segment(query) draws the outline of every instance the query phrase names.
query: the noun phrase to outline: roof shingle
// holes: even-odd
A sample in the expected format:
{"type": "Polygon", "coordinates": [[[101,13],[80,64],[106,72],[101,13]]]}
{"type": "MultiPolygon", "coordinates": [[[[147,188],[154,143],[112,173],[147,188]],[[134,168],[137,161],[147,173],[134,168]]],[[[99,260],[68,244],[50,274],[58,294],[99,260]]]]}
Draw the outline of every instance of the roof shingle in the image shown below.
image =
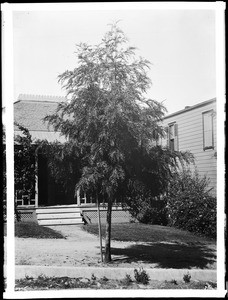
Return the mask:
{"type": "MultiPolygon", "coordinates": [[[[20,95],[18,101],[14,103],[14,121],[22,126],[26,127],[30,132],[33,139],[46,139],[50,142],[57,140],[62,142],[66,139],[57,132],[55,134],[53,127],[48,125],[48,123],[43,121],[44,117],[52,114],[56,111],[58,104],[67,99],[63,97],[53,97],[49,96],[47,97],[43,96],[27,95],[20,95]]],[[[15,133],[18,133],[18,129],[15,125],[15,133]]]]}

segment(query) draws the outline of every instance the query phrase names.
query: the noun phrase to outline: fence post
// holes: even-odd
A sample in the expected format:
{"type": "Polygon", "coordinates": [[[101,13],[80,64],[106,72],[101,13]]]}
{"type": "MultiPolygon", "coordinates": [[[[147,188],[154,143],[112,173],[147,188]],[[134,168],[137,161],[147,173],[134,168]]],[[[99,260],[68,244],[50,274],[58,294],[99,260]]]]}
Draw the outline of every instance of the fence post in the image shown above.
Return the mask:
{"type": "Polygon", "coordinates": [[[35,170],[36,168],[35,177],[35,207],[38,208],[38,179],[39,181],[38,176],[38,153],[35,153],[35,170]]]}

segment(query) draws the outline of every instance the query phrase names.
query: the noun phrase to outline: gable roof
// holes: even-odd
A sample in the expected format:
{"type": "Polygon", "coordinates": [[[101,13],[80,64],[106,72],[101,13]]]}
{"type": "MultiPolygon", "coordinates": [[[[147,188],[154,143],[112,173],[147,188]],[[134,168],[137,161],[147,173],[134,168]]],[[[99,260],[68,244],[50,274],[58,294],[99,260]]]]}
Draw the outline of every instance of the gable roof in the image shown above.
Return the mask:
{"type": "MultiPolygon", "coordinates": [[[[57,140],[62,142],[65,141],[65,137],[61,136],[59,132],[55,132],[52,126],[48,126],[48,123],[43,121],[43,119],[45,116],[53,114],[56,110],[59,103],[67,100],[63,97],[48,96],[44,96],[28,95],[22,94],[24,95],[19,95],[18,100],[14,104],[14,121],[21,125],[25,127],[29,130],[31,134],[33,139],[46,139],[50,142],[57,140]]],[[[21,134],[16,125],[14,128],[16,134],[21,134]]]]}
{"type": "Polygon", "coordinates": [[[168,115],[163,118],[164,119],[169,119],[167,118],[171,117],[184,113],[188,112],[188,111],[196,109],[200,107],[205,106],[214,102],[216,102],[216,98],[212,98],[212,99],[204,101],[192,106],[187,106],[183,109],[168,115]]]}

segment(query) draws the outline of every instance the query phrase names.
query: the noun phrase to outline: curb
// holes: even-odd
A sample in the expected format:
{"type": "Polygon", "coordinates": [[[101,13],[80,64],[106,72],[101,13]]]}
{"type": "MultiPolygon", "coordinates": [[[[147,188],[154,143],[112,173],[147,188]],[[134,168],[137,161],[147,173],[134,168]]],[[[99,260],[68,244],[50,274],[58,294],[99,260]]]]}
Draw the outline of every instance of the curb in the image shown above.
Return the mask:
{"type": "MultiPolygon", "coordinates": [[[[44,275],[50,277],[63,277],[65,276],[73,278],[78,278],[78,277],[90,279],[92,274],[97,277],[100,278],[104,276],[110,279],[123,279],[128,273],[134,279],[134,268],[127,268],[97,267],[73,267],[51,266],[45,266],[23,265],[15,265],[15,279],[20,279],[25,278],[25,276],[36,278],[40,275],[44,275]]],[[[197,280],[217,282],[217,270],[187,269],[151,269],[143,268],[149,276],[151,280],[157,280],[159,281],[176,279],[174,280],[183,280],[183,276],[188,273],[191,275],[191,280],[197,280]]]]}

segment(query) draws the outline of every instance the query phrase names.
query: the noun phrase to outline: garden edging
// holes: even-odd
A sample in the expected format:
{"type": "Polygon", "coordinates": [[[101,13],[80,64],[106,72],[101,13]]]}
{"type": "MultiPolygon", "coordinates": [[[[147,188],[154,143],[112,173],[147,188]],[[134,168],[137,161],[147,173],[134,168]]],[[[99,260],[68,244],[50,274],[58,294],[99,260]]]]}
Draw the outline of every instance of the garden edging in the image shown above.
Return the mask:
{"type": "MultiPolygon", "coordinates": [[[[50,277],[62,277],[66,276],[72,278],[89,278],[90,280],[92,274],[100,278],[104,276],[110,279],[119,279],[123,278],[128,274],[134,279],[134,268],[124,268],[102,267],[78,267],[46,266],[24,265],[15,265],[15,273],[16,279],[20,279],[25,278],[25,276],[36,278],[40,275],[44,275],[50,277]]],[[[162,269],[158,268],[154,269],[144,268],[151,280],[156,280],[160,281],[167,280],[182,280],[184,275],[189,273],[191,276],[191,280],[195,280],[210,281],[217,282],[217,270],[189,269],[162,269]]]]}

